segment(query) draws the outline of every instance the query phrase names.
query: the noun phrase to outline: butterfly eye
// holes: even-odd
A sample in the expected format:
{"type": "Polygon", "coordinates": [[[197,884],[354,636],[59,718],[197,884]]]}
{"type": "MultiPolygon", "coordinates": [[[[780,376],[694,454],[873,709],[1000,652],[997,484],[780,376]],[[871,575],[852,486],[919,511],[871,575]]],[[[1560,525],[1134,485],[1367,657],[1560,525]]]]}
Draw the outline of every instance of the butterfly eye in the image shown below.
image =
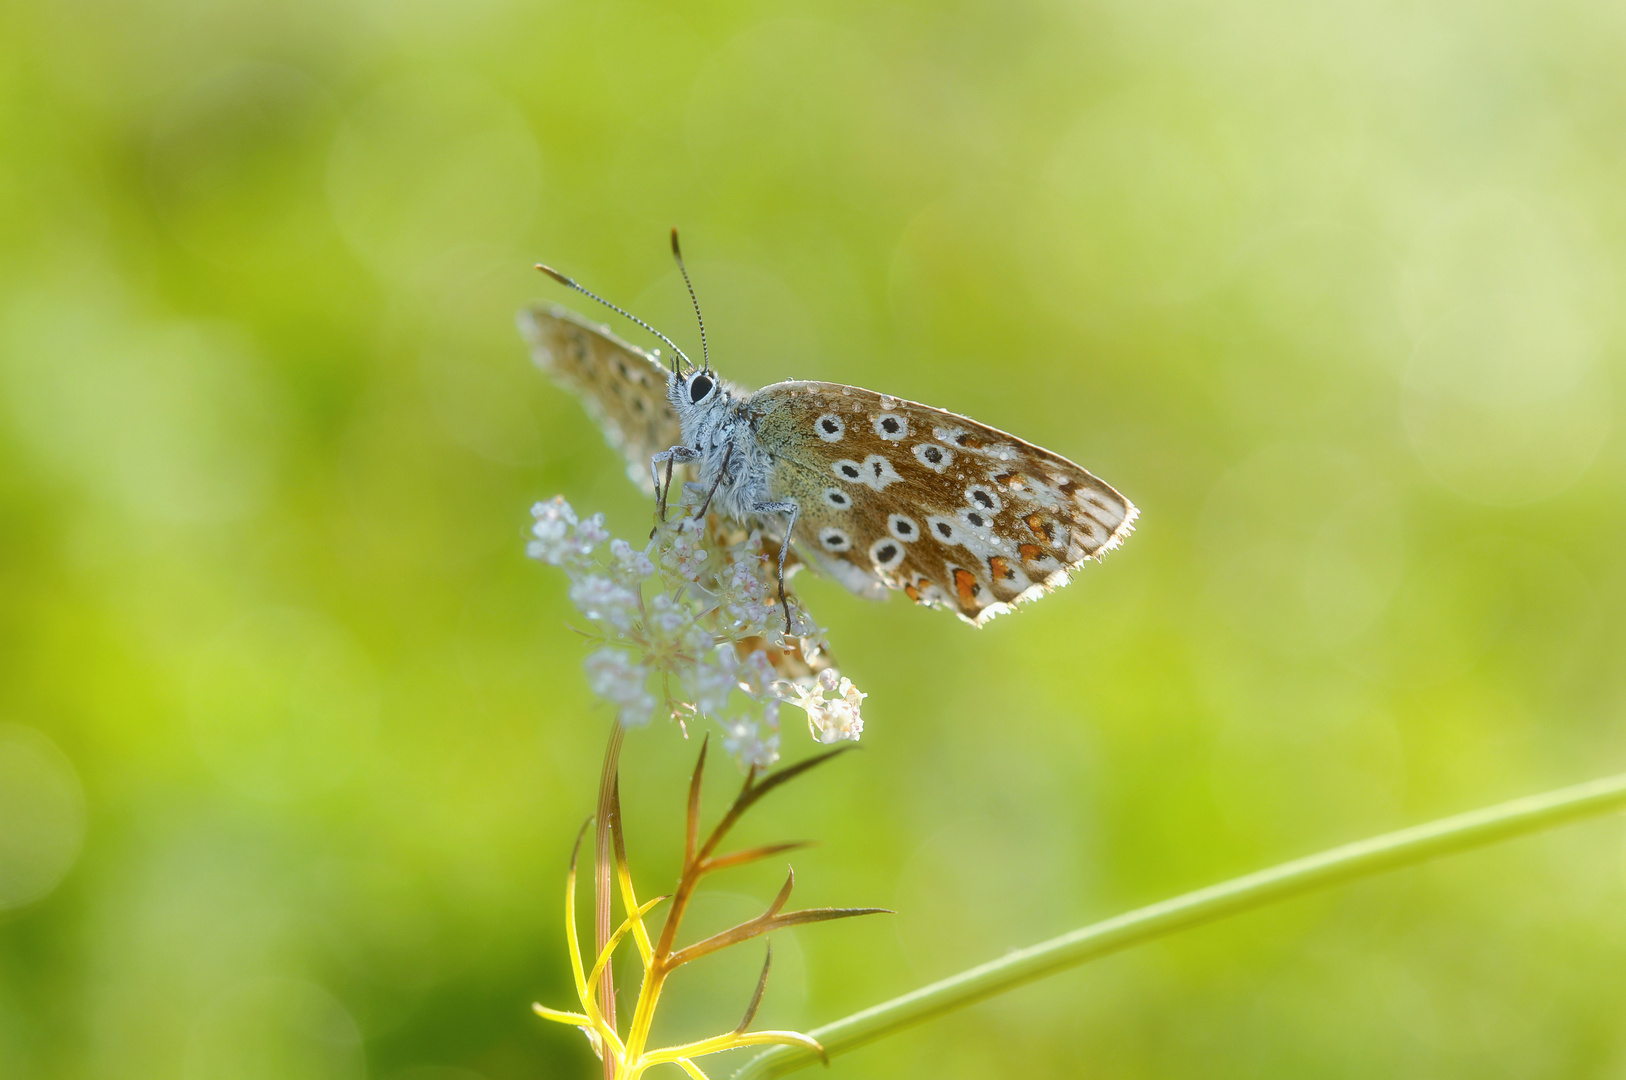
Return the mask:
{"type": "Polygon", "coordinates": [[[712,380],[703,374],[698,374],[690,381],[689,390],[692,403],[699,403],[709,395],[714,385],[712,380]]]}

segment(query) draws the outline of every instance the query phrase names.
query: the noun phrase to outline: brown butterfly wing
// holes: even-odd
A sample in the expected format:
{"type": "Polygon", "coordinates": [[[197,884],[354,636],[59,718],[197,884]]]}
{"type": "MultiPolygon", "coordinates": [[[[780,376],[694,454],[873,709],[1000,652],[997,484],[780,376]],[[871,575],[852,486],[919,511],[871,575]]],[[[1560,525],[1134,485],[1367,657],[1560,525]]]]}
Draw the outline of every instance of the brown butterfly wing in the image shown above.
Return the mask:
{"type": "Polygon", "coordinates": [[[751,397],[758,438],[776,459],[772,481],[776,498],[792,498],[802,507],[794,539],[800,548],[856,593],[900,588],[918,603],[951,608],[974,625],[1068,583],[1072,569],[1117,547],[1132,529],[1138,510],[1112,487],[1063,457],[960,415],[852,387],[819,382],[787,382],[764,388],[751,397]]]}
{"type": "Polygon", "coordinates": [[[609,444],[626,455],[628,476],[646,492],[654,492],[650,471],[650,456],[682,442],[681,424],[666,395],[666,371],[654,356],[612,334],[607,328],[559,306],[538,304],[520,312],[518,326],[530,347],[533,361],[556,381],[579,396],[591,416],[599,423],[609,444]]]}

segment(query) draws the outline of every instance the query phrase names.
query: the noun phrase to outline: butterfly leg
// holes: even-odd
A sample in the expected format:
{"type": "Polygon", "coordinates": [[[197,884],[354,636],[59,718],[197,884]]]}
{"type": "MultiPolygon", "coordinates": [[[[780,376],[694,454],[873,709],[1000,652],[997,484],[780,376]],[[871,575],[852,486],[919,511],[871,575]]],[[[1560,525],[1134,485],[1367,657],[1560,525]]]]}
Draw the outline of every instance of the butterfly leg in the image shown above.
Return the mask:
{"type": "MultiPolygon", "coordinates": [[[[667,502],[674,471],[674,462],[668,457],[665,471],[664,484],[657,478],[658,506],[658,513],[659,519],[663,524],[666,520],[667,502]]],[[[652,530],[652,540],[654,530],[652,530]]]]}
{"type": "Polygon", "coordinates": [[[717,476],[706,495],[705,501],[695,516],[700,519],[704,519],[710,504],[718,488],[727,474],[728,465],[732,455],[734,445],[731,441],[726,452],[717,476]]]}
{"type": "Polygon", "coordinates": [[[778,564],[778,576],[779,598],[784,611],[787,635],[791,629],[791,621],[784,579],[785,562],[795,524],[799,513],[799,504],[792,502],[761,503],[752,507],[750,513],[759,515],[774,513],[785,513],[789,515],[783,539],[780,545],[778,564]]]}
{"type": "Polygon", "coordinates": [[[661,520],[665,520],[668,493],[674,465],[687,463],[698,459],[702,456],[701,452],[686,446],[678,445],[652,455],[651,460],[651,475],[658,493],[658,505],[661,520]],[[663,487],[659,466],[663,463],[667,465],[665,483],[663,487]]]}

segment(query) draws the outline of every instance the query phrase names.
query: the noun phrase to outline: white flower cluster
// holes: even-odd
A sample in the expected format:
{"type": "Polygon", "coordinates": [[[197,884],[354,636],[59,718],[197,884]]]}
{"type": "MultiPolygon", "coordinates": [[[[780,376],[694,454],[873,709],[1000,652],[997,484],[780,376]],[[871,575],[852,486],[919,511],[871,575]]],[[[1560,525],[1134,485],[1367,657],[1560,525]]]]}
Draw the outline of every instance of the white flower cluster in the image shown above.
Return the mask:
{"type": "Polygon", "coordinates": [[[867,694],[858,690],[855,685],[835,668],[826,668],[813,679],[796,683],[796,694],[790,701],[807,712],[811,731],[820,742],[827,744],[845,740],[859,740],[863,727],[859,706],[867,694]]]}
{"type": "Polygon", "coordinates": [[[649,544],[641,549],[609,536],[601,514],[582,520],[561,496],[533,506],[534,522],[527,555],[562,569],[570,577],[569,599],[590,623],[601,645],[584,663],[593,694],[615,707],[619,723],[628,727],[646,725],[659,707],[675,718],[708,717],[724,728],[723,746],[744,766],[765,767],[779,758],[779,710],[784,701],[806,710],[813,735],[824,744],[859,737],[863,727],[858,707],[865,696],[833,667],[812,675],[787,657],[816,657],[823,633],[792,596],[789,634],[778,596],[777,574],[756,533],[731,545],[715,541],[687,506],[670,522],[659,525],[649,544]],[[805,673],[786,678],[786,668],[798,668],[805,673]]]}

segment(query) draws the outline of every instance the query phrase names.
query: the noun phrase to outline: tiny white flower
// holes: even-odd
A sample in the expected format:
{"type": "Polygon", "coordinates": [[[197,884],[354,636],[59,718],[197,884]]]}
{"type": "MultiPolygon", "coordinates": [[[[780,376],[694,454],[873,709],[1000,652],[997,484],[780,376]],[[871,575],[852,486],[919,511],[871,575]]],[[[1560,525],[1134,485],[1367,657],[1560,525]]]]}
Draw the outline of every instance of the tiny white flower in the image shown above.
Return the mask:
{"type": "Polygon", "coordinates": [[[714,717],[721,713],[738,681],[738,660],[732,644],[724,644],[700,654],[684,684],[692,691],[696,708],[702,713],[714,717]]]}
{"type": "Polygon", "coordinates": [[[546,538],[544,529],[559,528],[558,536],[576,525],[578,518],[570,504],[559,494],[549,500],[533,504],[531,512],[536,521],[534,529],[538,538],[546,538]]]}
{"type": "MultiPolygon", "coordinates": [[[[768,694],[775,679],[775,672],[764,650],[759,649],[752,652],[742,663],[739,670],[739,685],[746,694],[754,698],[760,698],[768,694]]],[[[770,702],[776,706],[778,702],[770,702]]]]}
{"type": "Polygon", "coordinates": [[[527,544],[527,553],[530,557],[555,565],[563,565],[581,552],[574,535],[578,520],[573,508],[559,495],[550,500],[536,503],[531,510],[534,520],[531,532],[534,539],[527,544]]]}
{"type": "Polygon", "coordinates": [[[674,601],[669,595],[662,593],[655,596],[650,603],[648,621],[653,636],[661,640],[676,641],[693,622],[694,614],[688,605],[674,601]]]}
{"type": "Polygon", "coordinates": [[[644,726],[650,721],[656,702],[647,685],[649,671],[641,665],[634,663],[625,651],[605,647],[590,655],[584,663],[590,689],[599,697],[618,706],[618,720],[624,726],[644,726]]]}
{"type": "Polygon", "coordinates": [[[790,686],[786,700],[807,712],[810,730],[821,743],[827,744],[845,740],[858,741],[862,732],[861,702],[867,696],[834,668],[827,668],[812,679],[802,679],[790,686]]]}
{"type": "Polygon", "coordinates": [[[618,538],[611,541],[610,546],[611,553],[616,560],[618,568],[628,577],[635,581],[640,582],[654,575],[657,569],[646,551],[635,549],[626,541],[618,538]]]}
{"type": "Polygon", "coordinates": [[[605,519],[603,513],[597,513],[580,523],[577,529],[577,534],[584,554],[608,540],[610,535],[605,524],[605,519]]]}
{"type": "Polygon", "coordinates": [[[725,734],[723,742],[724,748],[742,764],[748,767],[766,768],[778,759],[779,739],[777,730],[764,737],[761,727],[747,718],[722,722],[725,734]]]}
{"type": "Polygon", "coordinates": [[[716,646],[717,642],[713,635],[703,627],[697,624],[692,624],[688,628],[677,645],[678,650],[686,657],[702,658],[716,646]]]}
{"type": "Polygon", "coordinates": [[[707,553],[701,545],[702,524],[690,517],[676,523],[671,540],[663,554],[662,565],[676,572],[689,582],[696,581],[707,559],[707,553]]]}
{"type": "Polygon", "coordinates": [[[603,622],[621,631],[629,630],[638,612],[638,594],[601,574],[591,574],[572,584],[568,594],[571,602],[591,620],[603,622]]]}

